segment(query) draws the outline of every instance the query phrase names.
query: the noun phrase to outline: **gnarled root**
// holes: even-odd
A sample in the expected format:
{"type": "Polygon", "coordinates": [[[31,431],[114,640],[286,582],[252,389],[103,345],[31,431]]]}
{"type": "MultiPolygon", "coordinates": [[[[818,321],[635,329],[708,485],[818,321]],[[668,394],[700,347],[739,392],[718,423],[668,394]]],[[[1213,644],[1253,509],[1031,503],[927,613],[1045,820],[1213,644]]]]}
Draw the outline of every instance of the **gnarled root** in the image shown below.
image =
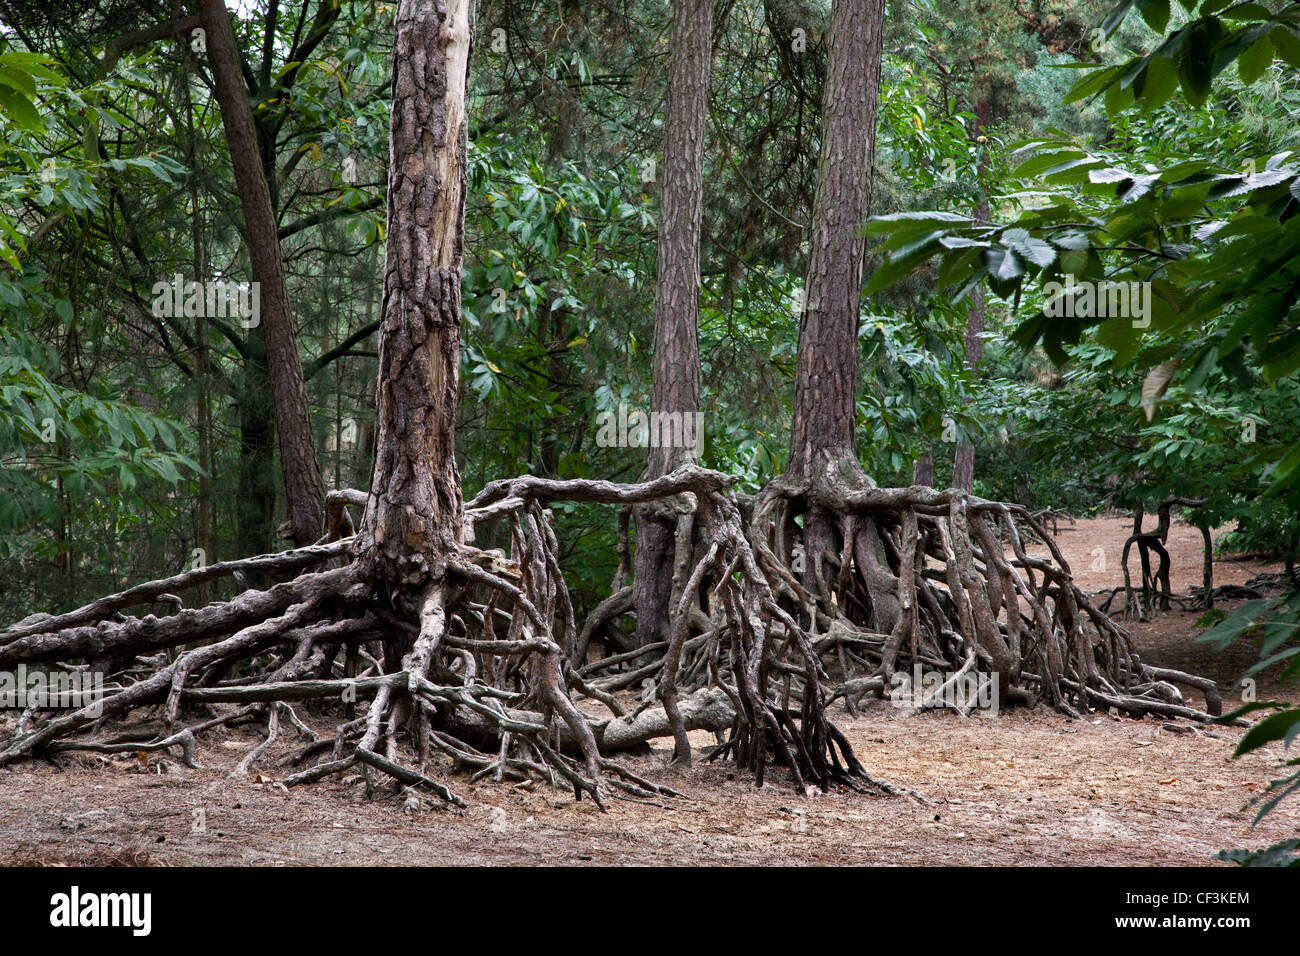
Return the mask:
{"type": "Polygon", "coordinates": [[[864,693],[903,688],[905,702],[920,699],[912,687],[914,671],[938,672],[940,691],[921,700],[919,706],[950,706],[965,713],[975,703],[947,693],[971,669],[996,681],[1000,704],[1042,700],[1072,717],[1095,706],[1119,707],[1129,713],[1170,714],[1172,706],[1202,721],[1219,710],[1214,683],[1191,675],[1145,667],[1134,652],[1128,632],[1105,615],[1073,581],[1068,563],[1050,533],[1023,507],[920,486],[883,490],[863,481],[800,481],[783,475],[756,499],[749,533],[760,560],[783,580],[783,596],[790,607],[812,608],[804,617],[820,648],[836,647],[842,680],[834,695],[851,707],[864,693]],[[838,535],[810,543],[793,518],[813,509],[838,517],[838,535]],[[1209,714],[1187,708],[1171,680],[1205,692],[1209,714]],[[1022,527],[1046,547],[1046,556],[1031,556],[1022,539],[1022,527]]]}
{"type": "Polygon", "coordinates": [[[373,787],[374,771],[460,807],[464,801],[432,775],[435,754],[477,777],[560,780],[603,806],[612,790],[644,797],[675,795],[609,760],[609,754],[671,735],[677,764],[692,761],[691,731],[712,731],[719,740],[708,759],[730,756],[762,780],[773,761],[787,769],[797,787],[842,785],[894,792],[868,774],[826,711],[830,701],[881,692],[911,666],[996,675],[1002,701],[1044,699],[1068,714],[1095,707],[1206,719],[1185,704],[1174,682],[1198,688],[1217,711],[1214,685],[1200,678],[1141,664],[1125,632],[1088,602],[1051,537],[1023,508],[933,489],[820,488],[778,480],[753,502],[737,501],[727,476],[692,466],[640,484],[520,478],[492,483],[465,507],[465,541],[488,518],[503,526],[509,553],[449,541],[442,553],[425,555],[418,587],[394,590],[357,556],[344,508],[365,501],[357,492],[332,496],[327,534],[313,547],[213,565],[138,586],[58,616],[36,615],[0,634],[0,666],[55,665],[104,677],[103,699],[62,713],[28,709],[12,738],[0,746],[0,765],[36,754],[175,750],[193,764],[196,735],[222,724],[265,719],[268,737],[239,764],[241,773],[264,761],[285,720],[308,740],[289,759],[298,768],[282,782],[296,786],[357,769],[373,787]],[[666,640],[587,664],[585,645],[627,607],[622,588],[580,629],[563,576],[547,503],[562,500],[617,505],[622,519],[632,505],[669,499],[679,519],[666,640]],[[249,571],[298,574],[290,580],[202,607],[184,608],[178,595],[205,583],[249,571]],[[293,709],[299,703],[342,716],[332,736],[319,736],[293,709]],[[819,537],[805,540],[793,517],[811,502],[822,510],[819,537]],[[1032,557],[1020,540],[1021,524],[1047,544],[1048,556],[1032,557]],[[642,702],[628,714],[617,691],[641,686],[642,702]],[[170,603],[170,615],[128,616],[130,609],[170,603]],[[604,718],[582,711],[573,701],[583,696],[611,713],[604,718]],[[153,715],[123,734],[134,713],[153,715]]]}

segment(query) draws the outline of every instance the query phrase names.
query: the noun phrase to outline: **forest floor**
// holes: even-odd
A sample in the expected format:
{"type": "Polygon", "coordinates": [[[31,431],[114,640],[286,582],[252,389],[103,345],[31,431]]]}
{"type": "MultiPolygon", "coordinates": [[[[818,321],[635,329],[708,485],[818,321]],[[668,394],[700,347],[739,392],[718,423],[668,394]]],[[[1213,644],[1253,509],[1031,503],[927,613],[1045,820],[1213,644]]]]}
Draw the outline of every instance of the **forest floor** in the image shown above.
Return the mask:
{"type": "MultiPolygon", "coordinates": [[[[614,798],[606,815],[568,791],[443,777],[470,805],[467,811],[442,810],[426,799],[416,808],[394,793],[367,800],[359,776],[288,790],[275,781],[284,774],[271,753],[251,778],[233,778],[230,772],[263,735],[254,725],[201,738],[197,759],[203,769],[93,757],[28,762],[0,771],[0,865],[627,864],[1153,865],[1210,863],[1218,849],[1262,846],[1300,834],[1300,800],[1286,801],[1254,830],[1247,801],[1260,794],[1281,763],[1279,744],[1234,762],[1230,752],[1243,731],[1219,727],[1180,734],[1163,729],[1162,722],[1095,715],[1075,722],[1040,708],[970,716],[934,711],[912,716],[885,701],[870,701],[855,719],[837,710],[837,718],[869,772],[917,795],[885,797],[839,791],[802,797],[775,768],[761,790],[734,765],[701,763],[684,772],[667,770],[672,740],[657,741],[648,755],[621,758],[629,767],[686,795],[657,805],[614,798]]],[[[1225,691],[1255,658],[1249,646],[1219,656],[1192,641],[1197,613],[1172,610],[1145,624],[1129,625],[1144,661],[1213,676],[1225,691]]],[[[1123,583],[1118,559],[1131,520],[1101,518],[1061,524],[1059,540],[1082,588],[1094,591],[1123,583]],[[1092,570],[1098,547],[1105,550],[1106,570],[1092,570]]],[[[1200,584],[1201,540],[1197,530],[1176,522],[1169,536],[1175,594],[1200,584]]],[[[1257,562],[1216,561],[1215,584],[1240,583],[1270,566],[1257,562]]],[[[1300,689],[1266,673],[1259,678],[1258,698],[1296,701],[1300,689]]],[[[691,735],[701,749],[713,742],[711,733],[691,735]]]]}

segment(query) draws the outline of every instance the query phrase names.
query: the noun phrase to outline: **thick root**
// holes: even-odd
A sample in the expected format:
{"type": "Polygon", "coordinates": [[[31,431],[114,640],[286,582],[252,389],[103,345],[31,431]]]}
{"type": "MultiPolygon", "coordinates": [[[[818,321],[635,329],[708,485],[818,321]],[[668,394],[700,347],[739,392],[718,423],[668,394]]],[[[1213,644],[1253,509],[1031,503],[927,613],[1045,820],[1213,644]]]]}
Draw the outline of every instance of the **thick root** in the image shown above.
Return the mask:
{"type": "Polygon", "coordinates": [[[737,500],[725,475],[687,466],[651,482],[554,481],[530,476],[489,484],[464,510],[464,540],[473,541],[475,526],[491,518],[509,540],[508,552],[455,543],[420,563],[429,570],[419,589],[394,593],[352,555],[346,506],[365,502],[353,491],[331,496],[326,535],[313,547],[210,566],[135,587],[58,616],[36,616],[0,633],[0,665],[55,664],[104,676],[104,698],[72,711],[24,713],[17,732],[0,747],[0,764],[40,754],[175,751],[193,765],[198,734],[223,724],[264,719],[267,737],[235,771],[246,774],[266,758],[286,722],[308,741],[290,758],[298,768],[282,782],[295,786],[358,770],[373,789],[374,772],[460,807],[464,800],[435,778],[434,757],[479,778],[546,778],[604,806],[612,791],[651,799],[675,794],[610,761],[609,754],[672,736],[676,764],[692,761],[690,731],[709,730],[719,739],[708,758],[732,757],[762,783],[772,763],[785,768],[796,788],[842,786],[893,793],[895,788],[870,776],[828,714],[830,702],[883,693],[897,674],[918,666],[950,672],[933,699],[971,670],[996,675],[1004,701],[1042,699],[1072,715],[1095,707],[1204,720],[1172,685],[1178,682],[1205,693],[1209,712],[1220,708],[1213,682],[1141,663],[1127,636],[1075,586],[1056,542],[1033,516],[1016,506],[921,487],[818,489],[778,480],[753,502],[737,500]],[[620,587],[580,629],[561,570],[547,503],[562,500],[616,505],[622,526],[629,506],[668,500],[679,518],[666,640],[587,663],[586,648],[629,608],[628,589],[620,587]],[[299,573],[294,579],[199,608],[184,608],[179,595],[206,582],[247,571],[299,573]],[[318,735],[293,708],[301,703],[342,714],[332,737],[318,735]],[[811,503],[822,511],[817,541],[805,540],[794,517],[811,503]],[[1020,540],[1022,526],[1046,543],[1048,557],[1031,557],[1020,540]],[[162,602],[172,605],[169,615],[123,616],[123,611],[162,602]],[[155,715],[143,729],[121,733],[135,711],[155,715]],[[643,699],[629,714],[619,690],[640,687],[643,699]],[[574,704],[584,696],[612,716],[599,718],[574,704]]]}
{"type": "Polygon", "coordinates": [[[1070,568],[1054,538],[1036,517],[1020,506],[919,486],[884,490],[861,482],[799,482],[786,476],[771,484],[755,502],[750,532],[757,555],[783,577],[788,605],[814,608],[805,618],[821,646],[835,644],[842,680],[834,695],[851,707],[867,692],[881,694],[916,668],[937,674],[944,683],[922,706],[950,706],[965,712],[967,706],[944,692],[969,670],[995,678],[1001,704],[1042,700],[1071,717],[1095,706],[1121,708],[1127,713],[1169,715],[1173,705],[1202,720],[1207,714],[1186,707],[1170,680],[1203,691],[1210,714],[1218,713],[1219,701],[1213,681],[1168,670],[1158,677],[1135,655],[1128,632],[1108,617],[1073,581],[1070,568]],[[807,548],[793,519],[812,508],[839,517],[840,539],[807,548]],[[1047,557],[1031,556],[1023,543],[1026,533],[1046,546],[1047,557]]]}

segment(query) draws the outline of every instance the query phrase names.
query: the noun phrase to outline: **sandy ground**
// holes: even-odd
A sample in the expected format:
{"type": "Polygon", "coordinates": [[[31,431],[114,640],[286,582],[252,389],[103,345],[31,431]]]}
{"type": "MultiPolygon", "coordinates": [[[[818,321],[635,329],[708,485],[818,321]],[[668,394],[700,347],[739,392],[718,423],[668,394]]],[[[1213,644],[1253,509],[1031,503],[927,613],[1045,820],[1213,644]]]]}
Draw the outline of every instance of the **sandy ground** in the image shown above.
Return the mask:
{"type": "MultiPolygon", "coordinates": [[[[1121,560],[1124,543],[1132,532],[1132,517],[1105,517],[1082,520],[1072,524],[1067,520],[1058,521],[1054,535],[1070,567],[1076,583],[1086,591],[1105,591],[1123,584],[1121,560]]],[[[1175,515],[1166,545],[1171,557],[1171,587],[1174,594],[1184,594],[1202,585],[1203,541],[1199,530],[1183,523],[1175,515]]],[[[1219,559],[1214,563],[1214,585],[1245,584],[1248,579],[1266,570],[1277,570],[1264,562],[1219,559]]],[[[1141,585],[1141,565],[1136,545],[1129,556],[1130,573],[1135,586],[1141,585]]],[[[1047,548],[1036,540],[1027,549],[1032,556],[1047,556],[1047,548]]],[[[1156,524],[1155,516],[1147,516],[1143,530],[1153,531],[1156,524]]],[[[1211,534],[1217,546],[1219,538],[1230,529],[1225,528],[1211,534]]]]}
{"type": "MultiPolygon", "coordinates": [[[[252,779],[230,776],[239,759],[262,738],[253,727],[201,739],[198,771],[168,762],[67,757],[0,770],[0,864],[494,864],[1090,864],[1133,865],[1206,864],[1218,849],[1265,845],[1300,833],[1300,801],[1292,799],[1253,830],[1247,804],[1275,773],[1283,752],[1277,746],[1234,762],[1229,755],[1240,730],[1214,729],[1176,735],[1154,721],[1097,716],[1072,722],[1042,709],[965,717],[936,711],[911,717],[882,701],[840,721],[869,772],[915,794],[887,797],[852,793],[796,794],[778,771],[761,790],[731,764],[703,764],[684,772],[667,770],[670,741],[660,741],[648,755],[623,758],[630,767],[685,794],[656,804],[615,799],[606,815],[566,791],[443,778],[471,804],[463,813],[386,792],[367,800],[363,782],[355,776],[288,791],[275,782],[285,771],[271,758],[252,779]]],[[[1223,659],[1191,644],[1196,614],[1173,611],[1132,630],[1145,660],[1199,671],[1228,684],[1253,660],[1249,647],[1223,659]]],[[[1129,525],[1121,519],[1098,519],[1061,528],[1060,540],[1084,588],[1098,589],[1118,583],[1118,554],[1129,525]],[[1114,554],[1107,573],[1089,571],[1096,546],[1114,554]]],[[[1200,582],[1200,533],[1177,524],[1172,534],[1176,592],[1200,582]]],[[[1223,563],[1215,581],[1243,583],[1259,567],[1223,563]]],[[[1296,687],[1280,688],[1265,674],[1259,694],[1296,699],[1296,687]]],[[[702,748],[712,735],[696,734],[702,748]]]]}

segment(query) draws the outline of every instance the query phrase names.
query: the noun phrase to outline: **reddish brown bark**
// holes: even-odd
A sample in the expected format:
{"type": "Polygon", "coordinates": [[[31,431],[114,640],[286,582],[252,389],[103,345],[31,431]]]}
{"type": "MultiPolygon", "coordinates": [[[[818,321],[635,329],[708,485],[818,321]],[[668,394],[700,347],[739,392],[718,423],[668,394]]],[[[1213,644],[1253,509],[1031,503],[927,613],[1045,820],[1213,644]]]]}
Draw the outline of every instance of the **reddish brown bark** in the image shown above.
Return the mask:
{"type": "MultiPolygon", "coordinates": [[[[859,314],[865,245],[861,229],[869,215],[882,44],[883,0],[836,0],[832,12],[831,38],[823,107],[823,132],[816,194],[809,233],[810,258],[800,323],[794,409],[787,475],[810,486],[803,517],[804,573],[806,585],[815,588],[823,556],[839,554],[840,516],[817,501],[816,489],[855,487],[867,483],[856,456],[855,439],[859,314]]],[[[851,554],[871,593],[890,607],[879,624],[891,626],[897,612],[892,609],[893,582],[874,525],[868,522],[856,530],[851,554]]]]}
{"type": "MultiPolygon", "coordinates": [[[[699,411],[700,385],[698,326],[700,281],[699,244],[703,188],[704,144],[712,53],[713,0],[673,0],[671,39],[672,52],[667,92],[663,162],[660,174],[660,218],[658,235],[653,364],[652,413],[680,413],[683,424],[699,411]]],[[[634,594],[637,622],[637,642],[642,645],[661,639],[666,632],[672,582],[674,547],[674,522],[643,508],[635,510],[637,546],[634,569],[634,594]]],[[[694,434],[694,428],[682,427],[675,444],[654,443],[665,435],[654,435],[643,480],[653,480],[682,465],[696,463],[695,447],[688,447],[683,438],[694,434]]]]}
{"type": "Polygon", "coordinates": [[[912,481],[914,485],[920,485],[932,488],[934,481],[934,462],[933,453],[927,450],[914,461],[912,481]]]}
{"type": "MultiPolygon", "coordinates": [[[[964,335],[965,358],[968,368],[974,375],[983,356],[983,345],[982,334],[985,329],[985,295],[982,287],[976,287],[972,292],[967,318],[967,328],[964,335]]],[[[969,440],[963,439],[958,443],[955,454],[953,487],[969,492],[973,490],[974,472],[974,446],[969,440]]],[[[987,129],[989,120],[989,103],[985,98],[976,102],[976,135],[982,137],[987,129]]],[[[989,211],[987,199],[982,199],[976,209],[977,222],[988,222],[989,211]]],[[[979,166],[979,176],[981,187],[984,179],[985,164],[982,159],[979,166]]]]}
{"type": "Polygon", "coordinates": [[[206,48],[241,203],[254,280],[260,284],[260,323],[265,335],[266,350],[292,538],[299,547],[313,542],[322,532],[324,490],[311,429],[310,413],[286,286],[277,228],[268,185],[262,167],[255,128],[247,93],[242,81],[234,34],[223,0],[197,0],[206,48]]]}
{"type": "Polygon", "coordinates": [[[833,6],[830,47],[823,107],[824,123],[817,188],[809,233],[810,259],[800,324],[795,401],[790,455],[786,470],[817,479],[837,460],[857,464],[854,436],[859,312],[865,244],[861,229],[870,213],[871,169],[873,163],[882,41],[883,7],[881,0],[838,0],[833,6]]]}

